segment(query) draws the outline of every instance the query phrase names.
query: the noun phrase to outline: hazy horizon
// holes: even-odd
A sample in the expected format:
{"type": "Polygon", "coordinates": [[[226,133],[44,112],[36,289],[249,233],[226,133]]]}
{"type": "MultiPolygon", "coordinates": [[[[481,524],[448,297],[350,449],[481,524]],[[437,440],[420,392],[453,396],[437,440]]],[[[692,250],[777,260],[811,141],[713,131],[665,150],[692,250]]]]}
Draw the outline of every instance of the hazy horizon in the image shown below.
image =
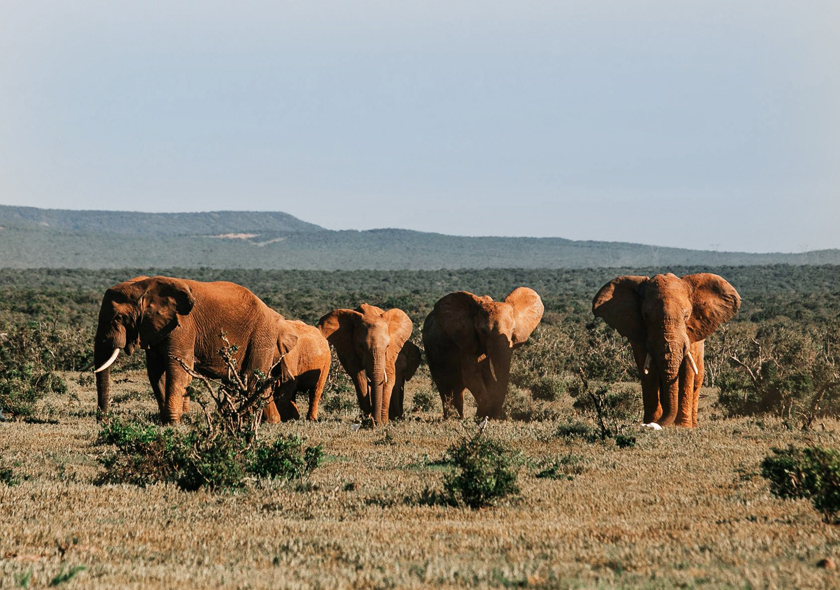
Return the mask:
{"type": "Polygon", "coordinates": [[[552,237],[734,252],[791,252],[840,248],[840,5],[828,2],[690,0],[685,2],[597,0],[585,3],[428,2],[411,6],[371,0],[350,3],[254,2],[244,5],[210,0],[197,11],[191,3],[6,1],[0,11],[0,204],[58,209],[157,212],[280,211],[331,230],[397,228],[464,236],[552,237]]]}

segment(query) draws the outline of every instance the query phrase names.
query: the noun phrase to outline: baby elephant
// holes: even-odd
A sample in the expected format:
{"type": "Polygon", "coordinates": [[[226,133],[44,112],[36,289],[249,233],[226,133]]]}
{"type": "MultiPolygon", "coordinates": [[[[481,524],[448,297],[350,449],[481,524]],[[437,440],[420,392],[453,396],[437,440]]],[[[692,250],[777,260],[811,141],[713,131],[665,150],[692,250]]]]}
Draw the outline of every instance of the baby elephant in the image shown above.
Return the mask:
{"type": "MultiPolygon", "coordinates": [[[[318,420],[318,407],[329,372],[331,363],[330,345],[318,329],[303,322],[286,320],[278,314],[278,341],[284,341],[284,335],[293,334],[292,339],[296,339],[295,345],[282,359],[275,369],[278,381],[274,389],[274,401],[267,404],[263,414],[265,422],[276,423],[300,418],[300,412],[297,407],[296,398],[298,392],[307,392],[309,396],[308,420],[318,420]]],[[[282,347],[278,344],[278,361],[282,352],[282,347]]],[[[285,340],[290,340],[286,335],[285,340]]]]}
{"type": "Polygon", "coordinates": [[[401,414],[404,380],[410,379],[419,364],[419,353],[412,344],[400,360],[412,331],[412,323],[406,313],[398,309],[385,311],[372,305],[362,304],[356,310],[342,309],[334,310],[320,319],[319,326],[323,334],[335,349],[342,366],[353,380],[360,408],[365,415],[371,415],[375,424],[387,423],[389,419],[398,415],[390,410],[395,394],[398,399],[396,410],[401,414]]]}

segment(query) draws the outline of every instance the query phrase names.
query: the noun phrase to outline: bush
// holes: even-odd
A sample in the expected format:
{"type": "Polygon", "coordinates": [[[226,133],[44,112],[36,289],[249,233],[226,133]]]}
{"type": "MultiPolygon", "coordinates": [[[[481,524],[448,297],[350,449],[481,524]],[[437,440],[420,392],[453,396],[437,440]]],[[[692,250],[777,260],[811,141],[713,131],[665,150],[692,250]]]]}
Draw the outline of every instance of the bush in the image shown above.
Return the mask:
{"type": "Polygon", "coordinates": [[[448,459],[454,466],[456,470],[445,478],[444,484],[445,496],[452,503],[462,503],[470,508],[475,509],[489,505],[498,499],[520,493],[516,483],[517,477],[514,456],[502,443],[485,438],[480,430],[477,435],[471,439],[460,442],[450,447],[447,452],[448,459]]]}
{"type": "Polygon", "coordinates": [[[788,499],[808,498],[815,508],[822,513],[825,522],[836,522],[840,507],[840,454],[837,450],[817,447],[807,447],[798,449],[791,446],[786,449],[772,448],[773,455],[765,458],[762,462],[762,476],[769,480],[771,492],[778,497],[788,499]]]}
{"type": "Polygon", "coordinates": [[[584,461],[583,457],[576,455],[570,454],[554,460],[544,466],[540,471],[535,474],[535,478],[546,479],[558,479],[573,480],[575,475],[583,474],[584,468],[584,461]]]}
{"type": "Polygon", "coordinates": [[[435,400],[439,398],[435,393],[427,389],[422,389],[414,392],[412,403],[413,403],[412,412],[429,412],[434,410],[436,405],[435,400]]]}
{"type": "Polygon", "coordinates": [[[99,484],[114,483],[127,483],[140,486],[161,482],[175,483],[181,489],[191,491],[201,488],[224,489],[243,487],[248,476],[289,480],[308,476],[321,462],[321,446],[303,448],[302,440],[297,437],[280,437],[272,443],[255,440],[250,433],[220,433],[212,437],[199,430],[183,432],[170,428],[161,428],[136,422],[124,424],[115,418],[103,427],[97,443],[116,445],[116,450],[100,460],[107,470],[99,480],[99,484]]]}
{"type": "Polygon", "coordinates": [[[566,379],[557,375],[547,375],[542,377],[530,384],[530,389],[534,398],[546,401],[555,401],[567,391],[568,387],[568,383],[566,379]]]}
{"type": "Polygon", "coordinates": [[[260,477],[289,480],[306,478],[321,463],[323,454],[321,445],[303,448],[303,440],[296,436],[279,437],[271,445],[262,445],[255,449],[249,469],[250,472],[260,477]]]}
{"type": "Polygon", "coordinates": [[[22,482],[22,478],[17,475],[13,469],[0,462],[0,484],[8,486],[12,486],[17,485],[22,482]]]}
{"type": "Polygon", "coordinates": [[[573,439],[580,439],[589,442],[596,442],[600,437],[595,427],[581,422],[570,422],[558,425],[555,431],[555,436],[568,440],[573,439]]]}
{"type": "Polygon", "coordinates": [[[329,377],[323,392],[321,406],[328,414],[335,415],[357,411],[358,407],[354,385],[338,363],[337,359],[334,358],[329,377]]]}
{"type": "MultiPolygon", "coordinates": [[[[641,419],[641,393],[636,386],[627,385],[597,388],[594,392],[599,401],[606,418],[612,421],[627,421],[641,419]]],[[[597,413],[593,396],[584,394],[574,389],[576,399],[572,406],[577,410],[588,413],[597,413]]]]}
{"type": "Polygon", "coordinates": [[[505,398],[502,410],[503,417],[520,421],[532,421],[535,416],[535,409],[534,402],[530,394],[526,391],[515,386],[511,386],[505,398]]]}
{"type": "Polygon", "coordinates": [[[56,361],[55,356],[50,347],[52,343],[42,326],[34,326],[21,326],[14,328],[0,338],[0,412],[6,412],[13,416],[30,416],[34,412],[35,404],[48,393],[66,393],[66,383],[55,373],[56,361]]]}
{"type": "Polygon", "coordinates": [[[795,415],[837,415],[840,411],[840,378],[837,371],[840,366],[840,337],[836,323],[803,329],[786,319],[778,319],[763,325],[728,331],[721,347],[729,362],[721,368],[717,380],[720,390],[718,405],[730,417],[768,413],[789,419],[795,415]]]}

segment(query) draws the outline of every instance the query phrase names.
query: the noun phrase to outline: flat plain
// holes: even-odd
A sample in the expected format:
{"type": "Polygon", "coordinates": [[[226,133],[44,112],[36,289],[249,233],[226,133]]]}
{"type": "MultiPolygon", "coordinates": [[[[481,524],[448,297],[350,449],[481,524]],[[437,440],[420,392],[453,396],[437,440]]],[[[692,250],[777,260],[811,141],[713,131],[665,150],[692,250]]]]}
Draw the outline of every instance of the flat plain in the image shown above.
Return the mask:
{"type": "MultiPolygon", "coordinates": [[[[409,411],[406,419],[381,429],[355,429],[356,411],[326,408],[319,423],[296,422],[262,428],[261,437],[292,433],[323,446],[326,460],[305,482],[254,481],[242,491],[184,492],[171,485],[95,485],[103,468],[97,460],[111,448],[94,444],[100,429],[95,417],[95,389],[77,373],[63,373],[70,393],[41,400],[38,421],[0,422],[0,444],[6,461],[24,480],[15,486],[0,485],[0,587],[42,587],[74,566],[85,566],[61,588],[485,588],[837,588],[840,584],[838,570],[817,567],[820,559],[840,560],[840,527],[826,524],[807,501],[785,501],[773,497],[760,473],[760,461],[774,448],[794,444],[840,445],[840,422],[822,419],[811,432],[797,429],[776,418],[724,419],[715,413],[713,389],[703,390],[700,428],[651,431],[629,424],[624,432],[637,438],[635,447],[619,448],[612,440],[593,442],[557,435],[558,424],[575,417],[568,395],[554,402],[552,419],[491,421],[484,434],[506,443],[518,453],[520,495],[480,510],[420,504],[423,489],[440,489],[447,466],[441,462],[448,446],[477,430],[474,421],[441,420],[438,398],[430,411],[409,411]],[[535,477],[547,464],[564,458],[573,468],[557,479],[535,477]]],[[[114,414],[152,420],[155,407],[144,371],[115,372],[114,414]]],[[[424,368],[409,385],[406,408],[412,409],[414,395],[433,391],[424,368]]]]}

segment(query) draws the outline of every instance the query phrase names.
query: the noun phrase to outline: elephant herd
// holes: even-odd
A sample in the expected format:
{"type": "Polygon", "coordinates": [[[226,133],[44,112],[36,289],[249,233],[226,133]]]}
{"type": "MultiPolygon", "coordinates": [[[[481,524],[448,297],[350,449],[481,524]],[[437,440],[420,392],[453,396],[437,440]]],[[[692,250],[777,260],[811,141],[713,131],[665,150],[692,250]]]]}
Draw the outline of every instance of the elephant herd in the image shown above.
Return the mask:
{"type": "MultiPolygon", "coordinates": [[[[177,423],[188,409],[187,388],[192,378],[186,367],[212,378],[223,378],[228,371],[219,353],[226,339],[235,346],[235,364],[250,382],[256,373],[271,374],[273,396],[263,411],[269,423],[299,418],[297,393],[309,394],[308,419],[315,420],[331,362],[330,344],[353,383],[361,411],[379,425],[402,416],[405,385],[419,367],[422,351],[410,341],[413,325],[406,312],[396,309],[386,310],[364,303],[355,309],[336,309],[321,317],[318,328],[282,317],[246,288],[229,282],[201,282],[177,278],[140,276],[109,288],[104,294],[93,348],[99,410],[108,412],[110,400],[110,369],[123,349],[130,355],[137,346],[145,350],[148,376],[164,423],[177,423]]],[[[697,427],[697,399],[703,376],[704,340],[722,323],[732,318],[740,306],[740,296],[728,282],[716,275],[703,273],[690,275],[622,276],[607,283],[593,299],[593,312],[629,340],[641,375],[645,425],[655,428],[672,425],[697,427]]],[[[468,389],[475,398],[478,416],[499,418],[507,392],[513,351],[526,342],[543,317],[544,307],[539,294],[527,287],[517,287],[502,302],[463,291],[441,297],[423,323],[422,340],[429,369],[442,401],[444,416],[463,415],[464,392],[468,389]]]]}

